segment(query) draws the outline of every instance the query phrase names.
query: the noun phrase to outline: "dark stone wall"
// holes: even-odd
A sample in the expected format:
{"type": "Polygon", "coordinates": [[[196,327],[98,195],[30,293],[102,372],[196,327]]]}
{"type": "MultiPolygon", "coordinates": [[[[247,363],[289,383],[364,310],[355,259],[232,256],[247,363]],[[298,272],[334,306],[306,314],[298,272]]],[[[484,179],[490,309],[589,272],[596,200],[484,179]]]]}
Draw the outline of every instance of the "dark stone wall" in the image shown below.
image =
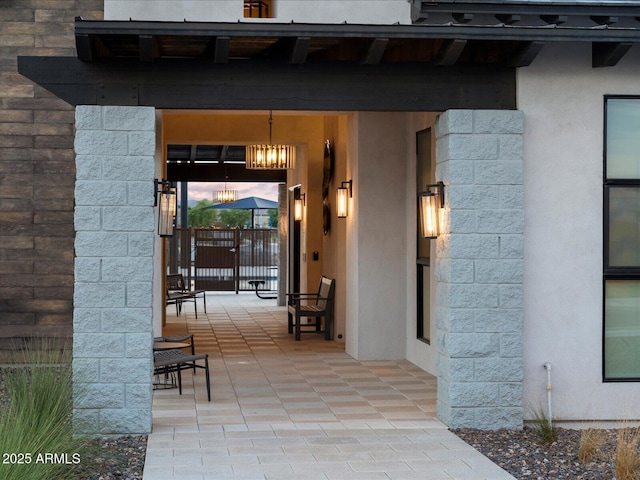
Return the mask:
{"type": "Polygon", "coordinates": [[[74,108],[17,73],[17,56],[76,56],[73,28],[74,18],[79,15],[86,19],[103,19],[103,0],[2,0],[0,4],[0,350],[6,350],[19,339],[32,336],[70,337],[72,333],[74,240],[73,220],[75,169],[73,145],[74,139],[74,108]]]}

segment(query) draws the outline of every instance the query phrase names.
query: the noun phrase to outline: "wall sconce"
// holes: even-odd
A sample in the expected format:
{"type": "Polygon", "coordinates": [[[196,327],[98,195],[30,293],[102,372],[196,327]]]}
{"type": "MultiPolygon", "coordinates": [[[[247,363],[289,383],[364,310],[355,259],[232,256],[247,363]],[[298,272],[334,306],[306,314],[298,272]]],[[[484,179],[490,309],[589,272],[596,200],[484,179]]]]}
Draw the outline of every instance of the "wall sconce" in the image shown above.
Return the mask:
{"type": "Polygon", "coordinates": [[[270,110],[269,115],[269,144],[247,145],[245,152],[246,156],[245,165],[245,169],[267,169],[271,170],[290,169],[294,168],[295,158],[295,146],[282,144],[272,145],[272,113],[270,110]]]}
{"type": "Polygon", "coordinates": [[[297,221],[301,221],[303,217],[303,209],[306,204],[306,194],[300,194],[299,197],[294,200],[294,220],[297,221]]]}
{"type": "Polygon", "coordinates": [[[423,238],[428,238],[435,239],[440,233],[440,218],[441,212],[444,207],[444,183],[440,181],[435,184],[426,185],[426,191],[418,193],[418,204],[420,223],[420,233],[423,238]]]}
{"type": "Polygon", "coordinates": [[[155,191],[154,207],[159,205],[158,216],[158,233],[160,237],[173,237],[174,219],[177,209],[177,196],[176,189],[171,187],[170,181],[154,179],[155,191]]]}
{"type": "Polygon", "coordinates": [[[352,180],[341,182],[341,186],[337,190],[337,197],[336,201],[337,207],[337,214],[338,218],[346,218],[348,214],[348,198],[352,198],[352,180]]]}

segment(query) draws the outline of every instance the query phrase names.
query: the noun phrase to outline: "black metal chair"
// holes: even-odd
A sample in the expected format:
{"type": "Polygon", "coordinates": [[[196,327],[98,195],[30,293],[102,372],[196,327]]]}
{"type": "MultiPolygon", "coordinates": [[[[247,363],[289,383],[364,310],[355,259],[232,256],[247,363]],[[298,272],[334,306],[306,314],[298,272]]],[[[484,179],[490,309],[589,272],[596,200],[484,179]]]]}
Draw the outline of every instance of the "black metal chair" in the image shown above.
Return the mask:
{"type": "Polygon", "coordinates": [[[202,294],[204,308],[204,312],[207,313],[206,308],[206,291],[202,289],[198,290],[190,290],[186,285],[182,274],[168,274],[166,278],[166,305],[175,304],[176,306],[176,315],[180,315],[183,303],[191,301],[194,303],[195,314],[196,320],[198,316],[197,311],[197,296],[202,294]]]}
{"type": "Polygon", "coordinates": [[[331,332],[333,317],[333,312],[335,288],[335,280],[323,276],[320,281],[319,287],[317,293],[293,293],[287,294],[289,298],[288,313],[288,333],[295,333],[295,340],[299,342],[302,331],[300,327],[307,326],[315,326],[315,333],[321,333],[322,324],[320,319],[324,319],[324,326],[325,340],[331,340],[332,336],[331,332]],[[301,317],[315,318],[315,323],[301,324],[301,317]]]}
{"type": "Polygon", "coordinates": [[[194,334],[177,334],[177,335],[154,337],[154,342],[181,342],[190,344],[191,354],[195,355],[194,334]]]}
{"type": "Polygon", "coordinates": [[[182,381],[181,372],[184,370],[200,368],[205,370],[208,401],[211,401],[210,382],[208,358],[208,354],[192,355],[187,354],[180,350],[162,350],[154,352],[154,373],[157,375],[170,375],[176,372],[178,382],[179,394],[182,395],[182,381]],[[204,360],[204,365],[198,365],[196,362],[200,360],[204,360]]]}

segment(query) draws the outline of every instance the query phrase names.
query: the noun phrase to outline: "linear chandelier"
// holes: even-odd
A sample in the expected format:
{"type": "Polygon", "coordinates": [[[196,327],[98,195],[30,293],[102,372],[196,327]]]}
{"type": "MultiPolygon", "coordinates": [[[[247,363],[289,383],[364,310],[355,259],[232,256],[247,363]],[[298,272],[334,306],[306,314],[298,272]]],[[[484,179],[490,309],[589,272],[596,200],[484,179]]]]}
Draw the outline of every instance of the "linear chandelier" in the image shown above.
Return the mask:
{"type": "Polygon", "coordinates": [[[272,111],[269,111],[269,144],[255,144],[246,146],[246,169],[253,169],[273,170],[290,169],[294,168],[295,160],[295,146],[291,145],[280,144],[272,145],[272,111]]]}

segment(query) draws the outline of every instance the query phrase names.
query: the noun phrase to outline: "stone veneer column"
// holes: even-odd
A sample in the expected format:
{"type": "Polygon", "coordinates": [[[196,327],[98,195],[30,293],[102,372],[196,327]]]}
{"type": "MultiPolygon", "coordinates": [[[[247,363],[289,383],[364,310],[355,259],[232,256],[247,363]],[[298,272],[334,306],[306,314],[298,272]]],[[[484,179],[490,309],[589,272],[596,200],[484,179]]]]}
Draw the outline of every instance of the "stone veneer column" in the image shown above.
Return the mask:
{"type": "Polygon", "coordinates": [[[75,144],[77,179],[75,189],[75,230],[74,339],[73,356],[75,397],[74,422],[77,431],[82,433],[113,434],[146,433],[152,430],[152,314],[154,231],[155,219],[153,206],[155,166],[155,109],[146,107],[78,106],[76,110],[76,133],[75,144]]]}
{"type": "Polygon", "coordinates": [[[523,249],[524,237],[523,174],[523,152],[522,148],[523,114],[518,111],[489,111],[449,110],[439,117],[436,127],[437,145],[436,178],[444,181],[446,188],[446,233],[438,238],[435,275],[436,285],[438,408],[438,417],[451,428],[470,427],[484,429],[521,428],[523,420],[522,393],[523,371],[523,249]]]}

